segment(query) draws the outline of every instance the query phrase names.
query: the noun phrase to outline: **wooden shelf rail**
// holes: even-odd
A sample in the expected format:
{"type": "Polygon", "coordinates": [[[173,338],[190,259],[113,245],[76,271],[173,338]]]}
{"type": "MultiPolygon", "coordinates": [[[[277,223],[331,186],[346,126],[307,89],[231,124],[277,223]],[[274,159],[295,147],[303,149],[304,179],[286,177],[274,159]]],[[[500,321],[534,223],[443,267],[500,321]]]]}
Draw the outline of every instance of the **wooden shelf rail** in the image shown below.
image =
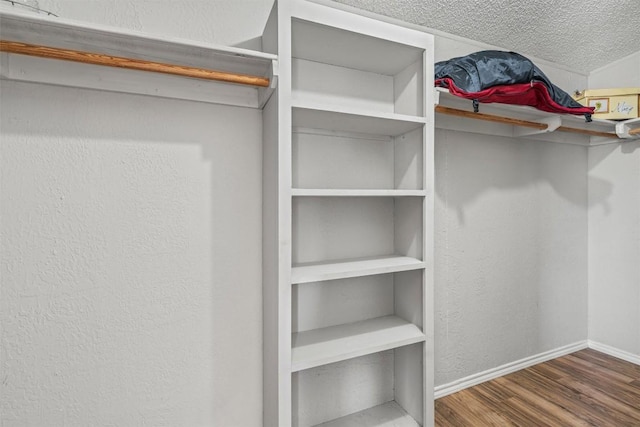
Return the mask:
{"type": "Polygon", "coordinates": [[[0,51],[17,54],[76,62],[97,65],[176,75],[186,77],[210,80],[261,87],[269,87],[270,79],[265,77],[239,74],[207,69],[155,62],[88,52],[51,47],[4,40],[0,40],[0,51]]]}
{"type": "MultiPolygon", "coordinates": [[[[506,124],[542,130],[547,129],[547,125],[543,123],[505,117],[482,113],[478,113],[437,105],[435,109],[436,112],[449,115],[506,124]]],[[[564,126],[560,126],[555,130],[559,131],[583,134],[591,136],[595,136],[611,138],[618,138],[618,134],[586,129],[575,128],[564,126]]],[[[635,134],[640,133],[640,129],[634,129],[630,134],[635,134]]]]}

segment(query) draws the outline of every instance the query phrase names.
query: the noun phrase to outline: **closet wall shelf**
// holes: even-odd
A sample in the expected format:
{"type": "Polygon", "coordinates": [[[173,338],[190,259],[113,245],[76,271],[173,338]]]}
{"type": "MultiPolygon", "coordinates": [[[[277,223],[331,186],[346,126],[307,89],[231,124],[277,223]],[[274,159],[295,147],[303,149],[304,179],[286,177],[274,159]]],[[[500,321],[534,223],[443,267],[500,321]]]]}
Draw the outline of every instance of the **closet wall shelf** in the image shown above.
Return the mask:
{"type": "Polygon", "coordinates": [[[368,320],[297,333],[292,334],[292,372],[298,371],[391,349],[424,341],[425,337],[419,327],[396,316],[387,316],[368,320]]]}
{"type": "Polygon", "coordinates": [[[261,108],[269,98],[277,83],[277,55],[143,33],[119,28],[97,25],[27,12],[2,9],[0,13],[0,38],[3,42],[0,54],[0,78],[4,79],[145,95],[255,108],[261,108]]]}
{"type": "Polygon", "coordinates": [[[435,88],[436,110],[437,115],[436,128],[510,137],[519,137],[552,142],[591,146],[623,142],[640,137],[640,121],[636,119],[620,122],[594,118],[592,122],[587,123],[583,116],[561,115],[544,112],[531,107],[502,104],[480,104],[480,113],[473,113],[471,101],[450,94],[448,90],[443,88],[435,88]],[[460,117],[468,119],[460,121],[460,117]]]}

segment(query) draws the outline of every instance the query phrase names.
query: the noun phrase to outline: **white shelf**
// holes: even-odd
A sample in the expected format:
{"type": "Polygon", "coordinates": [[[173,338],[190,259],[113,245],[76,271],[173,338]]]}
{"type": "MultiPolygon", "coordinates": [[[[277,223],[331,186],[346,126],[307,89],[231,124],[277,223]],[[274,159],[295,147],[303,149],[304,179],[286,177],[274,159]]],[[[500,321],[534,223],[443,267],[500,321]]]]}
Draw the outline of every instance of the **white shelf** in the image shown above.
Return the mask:
{"type": "MultiPolygon", "coordinates": [[[[528,129],[516,126],[486,122],[480,120],[466,119],[438,114],[434,125],[437,128],[511,137],[523,137],[545,141],[588,146],[629,141],[616,136],[616,125],[620,123],[616,121],[600,119],[594,117],[592,122],[586,122],[584,115],[555,114],[538,110],[532,107],[495,103],[488,104],[480,103],[479,112],[482,113],[541,123],[555,119],[561,126],[594,131],[612,133],[611,137],[592,136],[559,131],[551,132],[533,133],[528,129]]],[[[439,101],[439,105],[473,112],[472,101],[450,94],[446,88],[436,88],[436,97],[439,101]]],[[[631,119],[628,123],[635,123],[631,119]]]]}
{"type": "Polygon", "coordinates": [[[294,188],[292,191],[292,196],[299,197],[382,197],[422,197],[426,196],[426,190],[407,190],[385,189],[314,189],[294,188]]]}
{"type": "Polygon", "coordinates": [[[399,114],[356,109],[330,105],[307,104],[299,102],[292,102],[292,110],[293,126],[302,128],[321,129],[344,132],[375,135],[398,136],[422,127],[427,123],[426,118],[399,114]]]}
{"type": "MultiPolygon", "coordinates": [[[[335,13],[320,5],[308,3],[293,12],[299,19],[292,19],[292,56],[298,58],[354,69],[367,71],[385,75],[394,75],[410,64],[421,59],[425,43],[417,43],[403,34],[403,29],[395,29],[381,22],[377,22],[355,15],[343,20],[335,13]],[[359,24],[359,32],[348,31],[359,24]]],[[[430,36],[420,34],[425,40],[430,36]]]]}
{"type": "MultiPolygon", "coordinates": [[[[158,36],[119,28],[93,24],[21,11],[9,11],[0,9],[0,36],[3,40],[145,60],[270,78],[274,87],[275,82],[273,74],[278,60],[276,55],[176,38],[158,36]]],[[[0,77],[6,79],[138,94],[257,108],[261,107],[271,94],[274,88],[262,88],[147,72],[33,57],[2,52],[1,56],[0,77]]]]}
{"type": "Polygon", "coordinates": [[[415,420],[395,401],[391,401],[350,415],[317,425],[314,427],[420,427],[420,424],[415,420]]]}
{"type": "Polygon", "coordinates": [[[386,316],[379,318],[292,334],[292,372],[298,371],[399,347],[425,341],[425,334],[415,325],[395,316],[386,316]]]}
{"type": "Polygon", "coordinates": [[[293,267],[291,277],[292,284],[298,284],[363,276],[399,272],[425,268],[425,263],[415,258],[403,256],[382,256],[357,259],[321,263],[301,264],[293,267]]]}

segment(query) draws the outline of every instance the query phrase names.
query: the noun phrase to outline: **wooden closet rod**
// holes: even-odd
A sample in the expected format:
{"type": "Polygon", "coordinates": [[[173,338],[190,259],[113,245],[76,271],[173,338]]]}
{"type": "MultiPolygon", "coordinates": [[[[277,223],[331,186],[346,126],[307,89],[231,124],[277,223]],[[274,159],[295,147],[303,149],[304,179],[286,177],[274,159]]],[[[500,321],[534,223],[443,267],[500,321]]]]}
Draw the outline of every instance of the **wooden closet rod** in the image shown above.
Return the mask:
{"type": "Polygon", "coordinates": [[[23,43],[4,40],[0,40],[0,51],[17,54],[77,62],[89,64],[169,74],[187,77],[262,87],[270,86],[270,80],[265,77],[223,72],[219,71],[178,65],[155,62],[129,58],[72,50],[23,43]]]}
{"type": "Polygon", "coordinates": [[[454,116],[474,119],[513,125],[541,130],[548,128],[546,124],[517,119],[510,118],[488,114],[482,113],[477,113],[438,105],[434,108],[436,112],[454,116]]]}
{"type": "Polygon", "coordinates": [[[629,131],[629,134],[632,135],[640,134],[640,127],[629,131]]]}
{"type": "MultiPolygon", "coordinates": [[[[542,123],[534,122],[520,119],[516,119],[482,113],[478,113],[437,105],[435,111],[439,113],[461,117],[500,123],[513,125],[541,130],[547,129],[547,125],[542,123]]],[[[578,133],[592,136],[609,137],[607,138],[618,137],[615,133],[610,133],[592,130],[567,127],[568,126],[561,126],[555,130],[560,131],[578,133]]],[[[639,133],[638,129],[636,129],[631,133],[639,133]]]]}
{"type": "Polygon", "coordinates": [[[612,133],[604,132],[585,129],[573,128],[564,126],[560,126],[555,130],[557,131],[577,133],[593,136],[607,137],[608,138],[612,137],[619,138],[618,134],[612,133]]]}

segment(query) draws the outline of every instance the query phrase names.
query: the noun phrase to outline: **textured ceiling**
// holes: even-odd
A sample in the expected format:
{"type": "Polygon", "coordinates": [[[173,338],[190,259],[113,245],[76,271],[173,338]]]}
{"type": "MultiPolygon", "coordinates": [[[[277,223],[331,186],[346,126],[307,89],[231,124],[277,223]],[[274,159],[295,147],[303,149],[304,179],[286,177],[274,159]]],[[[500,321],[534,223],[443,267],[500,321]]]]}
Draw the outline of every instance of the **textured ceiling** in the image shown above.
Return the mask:
{"type": "Polygon", "coordinates": [[[441,31],[491,44],[506,49],[533,56],[567,66],[576,71],[588,72],[640,50],[640,0],[489,0],[333,0],[337,2],[441,31]]]}

